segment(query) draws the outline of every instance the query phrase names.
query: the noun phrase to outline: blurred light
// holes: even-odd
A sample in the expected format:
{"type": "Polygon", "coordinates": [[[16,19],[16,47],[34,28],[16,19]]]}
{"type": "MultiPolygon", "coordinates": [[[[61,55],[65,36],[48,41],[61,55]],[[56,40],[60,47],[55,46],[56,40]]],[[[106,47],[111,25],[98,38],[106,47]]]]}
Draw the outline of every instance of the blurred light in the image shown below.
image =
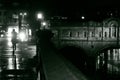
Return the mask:
{"type": "Polygon", "coordinates": [[[11,37],[6,38],[8,39],[8,46],[11,47],[12,47],[11,37]]]}
{"type": "Polygon", "coordinates": [[[38,19],[43,19],[43,14],[42,13],[38,13],[37,16],[38,19]]]}
{"type": "Polygon", "coordinates": [[[18,15],[14,14],[13,13],[13,18],[14,18],[18,19],[18,15]]]}
{"type": "Polygon", "coordinates": [[[8,58],[8,67],[7,65],[8,69],[14,69],[14,64],[12,63],[14,63],[12,58],[8,58]]]}
{"type": "Polygon", "coordinates": [[[27,13],[25,12],[21,12],[20,15],[27,15],[27,13]]]}
{"type": "Polygon", "coordinates": [[[22,15],[22,13],[19,14],[22,15]]]}
{"type": "Polygon", "coordinates": [[[18,28],[15,28],[9,27],[8,30],[8,34],[7,35],[8,37],[12,37],[12,34],[11,34],[14,28],[17,33],[18,33],[18,28]]]}
{"type": "Polygon", "coordinates": [[[25,41],[26,37],[24,32],[21,32],[19,35],[19,37],[21,41],[25,41]]]}
{"type": "Polygon", "coordinates": [[[12,36],[11,31],[12,33],[13,28],[8,28],[8,35],[6,36],[11,37],[12,36]]]}
{"type": "Polygon", "coordinates": [[[27,15],[26,11],[24,14],[25,15],[27,15]]]}
{"type": "Polygon", "coordinates": [[[85,17],[83,16],[80,18],[85,19],[85,17]]]}
{"type": "Polygon", "coordinates": [[[46,22],[42,22],[43,27],[44,26],[48,24],[46,22]]]}
{"type": "Polygon", "coordinates": [[[1,37],[4,37],[3,33],[2,35],[1,33],[1,37]]]}
{"type": "Polygon", "coordinates": [[[9,48],[10,47],[12,47],[12,42],[10,40],[8,43],[9,48]]]}
{"type": "Polygon", "coordinates": [[[30,28],[29,31],[29,35],[32,35],[32,32],[30,28]]]}
{"type": "Polygon", "coordinates": [[[20,64],[18,63],[20,63],[18,58],[16,58],[16,62],[17,66],[16,65],[17,69],[20,69],[20,64]]]}
{"type": "Polygon", "coordinates": [[[7,38],[9,43],[10,41],[11,43],[11,38],[7,38]]]}
{"type": "Polygon", "coordinates": [[[110,13],[111,16],[114,14],[110,13]]]}

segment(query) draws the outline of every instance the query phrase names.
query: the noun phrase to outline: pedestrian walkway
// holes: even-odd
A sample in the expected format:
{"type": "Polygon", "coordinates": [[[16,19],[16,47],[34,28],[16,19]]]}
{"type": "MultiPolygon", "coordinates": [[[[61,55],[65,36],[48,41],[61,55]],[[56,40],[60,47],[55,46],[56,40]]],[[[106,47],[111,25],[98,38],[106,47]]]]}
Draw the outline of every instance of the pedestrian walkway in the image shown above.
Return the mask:
{"type": "Polygon", "coordinates": [[[88,80],[86,76],[81,73],[78,69],[69,62],[56,54],[52,53],[45,53],[47,54],[43,54],[43,64],[45,72],[45,77],[46,75],[47,80],[88,80]]]}
{"type": "Polygon", "coordinates": [[[45,77],[46,80],[89,80],[84,74],[75,67],[72,63],[67,60],[61,55],[58,54],[60,53],[55,50],[50,48],[52,47],[50,45],[45,47],[44,46],[43,51],[41,48],[41,56],[43,68],[44,73],[45,77]]]}

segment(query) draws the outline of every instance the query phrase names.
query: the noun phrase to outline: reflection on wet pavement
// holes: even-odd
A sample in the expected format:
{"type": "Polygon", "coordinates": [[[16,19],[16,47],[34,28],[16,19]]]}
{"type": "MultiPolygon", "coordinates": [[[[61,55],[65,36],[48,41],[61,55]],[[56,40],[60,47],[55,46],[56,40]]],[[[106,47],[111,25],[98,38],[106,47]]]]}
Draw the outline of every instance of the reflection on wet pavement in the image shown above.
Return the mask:
{"type": "Polygon", "coordinates": [[[33,57],[36,55],[36,46],[34,45],[28,45],[27,43],[23,43],[17,44],[17,48],[15,52],[15,55],[13,55],[13,51],[12,47],[9,46],[5,44],[5,41],[3,41],[0,47],[0,80],[17,80],[15,79],[20,80],[36,80],[33,78],[37,77],[34,75],[37,73],[33,72],[31,65],[32,67],[33,65],[32,66],[31,61],[34,62],[32,61],[33,57]]]}
{"type": "MultiPolygon", "coordinates": [[[[8,55],[10,56],[0,58],[0,68],[5,70],[16,69],[24,69],[25,68],[25,64],[28,62],[25,62],[25,58],[20,58],[12,56],[8,55]]],[[[26,60],[27,60],[27,59],[26,58],[26,60]]]]}

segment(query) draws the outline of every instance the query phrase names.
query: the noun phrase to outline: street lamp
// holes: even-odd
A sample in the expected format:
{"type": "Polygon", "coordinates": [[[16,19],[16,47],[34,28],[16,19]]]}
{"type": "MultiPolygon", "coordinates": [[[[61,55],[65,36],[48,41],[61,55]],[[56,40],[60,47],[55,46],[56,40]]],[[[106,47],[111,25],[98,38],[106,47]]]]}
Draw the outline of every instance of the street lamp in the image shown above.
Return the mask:
{"type": "Polygon", "coordinates": [[[82,15],[81,19],[85,19],[84,15],[83,17],[82,15]]]}
{"type": "Polygon", "coordinates": [[[43,15],[40,11],[38,14],[37,12],[37,18],[40,23],[40,27],[41,31],[43,29],[49,29],[48,25],[49,27],[49,22],[45,20],[43,15]]]}
{"type": "Polygon", "coordinates": [[[46,26],[48,24],[46,22],[42,22],[42,26],[46,26]]]}
{"type": "Polygon", "coordinates": [[[44,19],[43,14],[39,12],[37,15],[37,18],[40,22],[40,29],[43,29],[46,24],[44,21],[44,19]]]}
{"type": "Polygon", "coordinates": [[[20,12],[19,15],[19,31],[20,31],[22,26],[24,26],[25,22],[25,20],[24,19],[27,14],[26,12],[20,12]]]}
{"type": "Polygon", "coordinates": [[[42,13],[38,13],[37,15],[37,19],[42,20],[43,18],[43,14],[42,13]]]}
{"type": "Polygon", "coordinates": [[[24,17],[28,14],[26,12],[22,12],[21,11],[20,16],[22,16],[22,18],[21,22],[24,23],[24,17]]]}

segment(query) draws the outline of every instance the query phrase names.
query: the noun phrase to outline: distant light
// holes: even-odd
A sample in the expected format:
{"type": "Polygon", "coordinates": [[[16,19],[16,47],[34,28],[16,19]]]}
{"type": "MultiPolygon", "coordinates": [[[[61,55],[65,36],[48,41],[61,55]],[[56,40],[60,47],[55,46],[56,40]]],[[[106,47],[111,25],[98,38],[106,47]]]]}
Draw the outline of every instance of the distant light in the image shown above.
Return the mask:
{"type": "Polygon", "coordinates": [[[26,11],[24,14],[25,15],[27,15],[26,11]]]}
{"type": "Polygon", "coordinates": [[[13,13],[13,18],[14,18],[18,19],[18,15],[14,14],[13,13]]]}
{"type": "Polygon", "coordinates": [[[2,35],[1,33],[1,37],[4,37],[3,33],[2,35]]]}
{"type": "Polygon", "coordinates": [[[32,32],[30,28],[29,31],[29,35],[32,35],[32,32]]]}
{"type": "Polygon", "coordinates": [[[44,27],[47,23],[46,22],[42,22],[42,24],[44,27]]]}
{"type": "Polygon", "coordinates": [[[27,15],[27,13],[25,12],[22,13],[21,11],[20,15],[27,15]]]}
{"type": "Polygon", "coordinates": [[[22,13],[19,14],[22,15],[22,13]]]}
{"type": "Polygon", "coordinates": [[[84,15],[83,17],[82,15],[81,19],[85,19],[84,15]]]}
{"type": "Polygon", "coordinates": [[[111,16],[114,14],[110,13],[111,16]]]}
{"type": "Polygon", "coordinates": [[[38,19],[42,19],[43,18],[43,14],[42,13],[38,13],[37,16],[38,19]]]}
{"type": "Polygon", "coordinates": [[[10,40],[8,43],[9,48],[10,47],[12,47],[12,42],[10,40]]]}
{"type": "Polygon", "coordinates": [[[8,37],[11,37],[12,36],[11,31],[12,33],[13,28],[8,28],[8,37]]]}
{"type": "Polygon", "coordinates": [[[21,41],[25,41],[26,37],[24,32],[21,32],[19,35],[19,37],[21,41]]]}

